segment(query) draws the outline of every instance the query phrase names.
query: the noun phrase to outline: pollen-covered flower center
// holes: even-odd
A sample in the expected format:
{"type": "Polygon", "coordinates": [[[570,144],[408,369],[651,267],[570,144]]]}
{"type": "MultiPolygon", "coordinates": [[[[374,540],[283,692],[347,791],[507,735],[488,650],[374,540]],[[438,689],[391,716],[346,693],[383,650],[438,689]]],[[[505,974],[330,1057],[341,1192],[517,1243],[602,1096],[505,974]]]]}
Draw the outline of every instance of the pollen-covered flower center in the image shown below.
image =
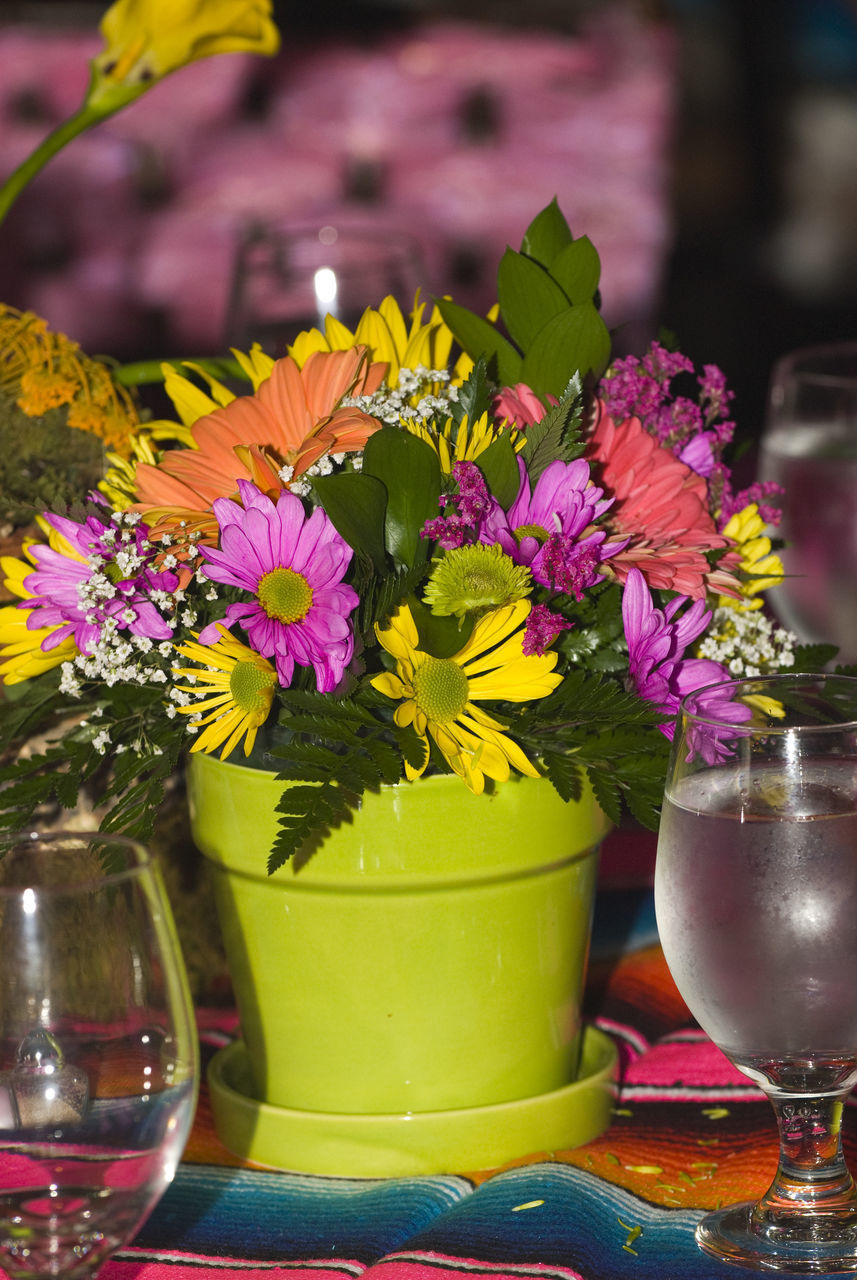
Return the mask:
{"type": "Polygon", "coordinates": [[[270,696],[267,692],[275,682],[275,675],[273,671],[262,669],[253,662],[238,661],[232,670],[229,681],[230,693],[235,704],[243,712],[256,714],[267,711],[270,704],[270,696]]]}
{"type": "Polygon", "coordinates": [[[306,579],[300,574],[288,568],[279,567],[264,575],[259,581],[257,593],[258,601],[268,616],[286,624],[298,622],[306,616],[312,606],[313,592],[306,579]]]}
{"type": "Polygon", "coordinates": [[[426,716],[429,721],[444,722],[454,719],[463,711],[468,701],[469,687],[467,676],[461,667],[451,659],[440,659],[429,656],[415,670],[413,676],[414,699],[418,707],[426,716]]]}
{"type": "Polygon", "coordinates": [[[516,527],[513,532],[516,540],[519,545],[525,538],[530,537],[536,539],[540,544],[544,544],[548,539],[550,535],[544,527],[536,524],[529,524],[516,527]]]}

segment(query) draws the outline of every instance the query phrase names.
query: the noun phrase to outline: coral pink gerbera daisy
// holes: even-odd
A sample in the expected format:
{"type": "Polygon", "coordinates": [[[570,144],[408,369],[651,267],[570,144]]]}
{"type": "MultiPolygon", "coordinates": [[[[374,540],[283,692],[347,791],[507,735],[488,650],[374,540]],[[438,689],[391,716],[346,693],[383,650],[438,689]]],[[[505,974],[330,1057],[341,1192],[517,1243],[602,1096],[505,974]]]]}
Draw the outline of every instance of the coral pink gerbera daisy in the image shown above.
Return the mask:
{"type": "Polygon", "coordinates": [[[342,351],[313,353],[301,369],[290,356],[275,362],[270,374],[252,395],[239,396],[226,405],[199,418],[190,429],[195,447],[167,451],[157,464],[139,463],[136,470],[137,509],[157,535],[196,531],[204,541],[216,542],[217,524],[211,509],[216,498],[235,497],[238,479],[251,481],[272,498],[326,454],[361,450],[380,423],[357,407],[341,405],[344,396],[374,393],[384,380],[387,365],[368,362],[366,347],[357,347],[342,351]]]}
{"type": "Polygon", "coordinates": [[[706,481],[655,440],[634,416],[616,425],[599,400],[596,423],[585,454],[594,465],[599,481],[616,500],[606,519],[614,536],[628,540],[626,546],[610,558],[609,565],[619,582],[624,582],[630,569],[637,566],[650,587],[671,590],[696,599],[704,598],[709,590],[740,597],[740,586],[730,570],[738,565],[738,556],[728,550],[735,544],[718,532],[709,508],[706,481]],[[713,570],[706,554],[712,551],[727,552],[713,570]]]}
{"type": "MultiPolygon", "coordinates": [[[[355,591],[342,580],[352,557],[352,549],[335,529],[323,509],[317,508],[307,517],[300,497],[283,490],[275,504],[251,482],[237,481],[241,503],[219,497],[212,508],[220,529],[220,548],[202,547],[205,574],[213,581],[248,591],[252,599],[229,605],[225,617],[226,626],[241,623],[253,651],[274,660],[281,685],[290,686],[295,664],[314,668],[318,690],[324,694],[336,688],[353,653],[353,632],[348,616],[360,601],[355,591]]],[[[203,629],[198,638],[203,645],[214,643],[223,635],[222,625],[215,622],[203,629]]]]}

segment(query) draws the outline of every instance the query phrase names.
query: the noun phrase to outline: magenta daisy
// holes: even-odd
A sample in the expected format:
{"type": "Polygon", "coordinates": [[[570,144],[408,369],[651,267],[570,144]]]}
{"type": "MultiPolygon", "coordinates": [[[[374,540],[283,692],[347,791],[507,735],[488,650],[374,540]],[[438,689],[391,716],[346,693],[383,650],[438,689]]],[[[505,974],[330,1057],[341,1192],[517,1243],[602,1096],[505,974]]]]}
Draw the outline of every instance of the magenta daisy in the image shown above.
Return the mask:
{"type": "Polygon", "coordinates": [[[38,567],[24,579],[24,587],[33,595],[20,605],[28,610],[27,627],[31,630],[54,628],[41,644],[46,652],[72,637],[81,653],[92,654],[106,632],[125,632],[159,642],[171,639],[174,627],[162,611],[172,615],[179,579],[173,571],[153,568],[159,549],[148,542],[148,528],[139,522],[119,528],[90,515],[82,524],[62,516],[46,514],[44,520],[61,536],[70,554],[66,554],[47,544],[32,544],[28,552],[38,567]]]}
{"type": "MultiPolygon", "coordinates": [[[[629,654],[629,677],[631,685],[641,697],[654,704],[665,716],[675,717],[683,697],[697,689],[729,679],[724,665],[712,660],[684,657],[685,651],[705,630],[711,619],[711,613],[699,599],[678,616],[689,597],[679,596],[670,600],[663,610],[655,608],[643,575],[638,568],[631,568],[627,575],[622,598],[622,617],[629,654]]],[[[742,703],[718,703],[719,715],[736,723],[748,718],[751,713],[742,703]]],[[[658,726],[661,732],[672,741],[676,725],[670,722],[658,726]]]]}
{"type": "MultiPolygon", "coordinates": [[[[348,616],[359,602],[356,592],[342,581],[353,551],[335,529],[325,512],[317,507],[308,518],[300,498],[285,490],[275,503],[250,482],[238,480],[241,503],[223,497],[212,504],[220,531],[220,549],[202,547],[205,574],[213,581],[247,591],[254,599],[229,605],[226,614],[226,625],[241,624],[253,649],[262,656],[274,659],[280,684],[290,686],[295,664],[314,668],[319,692],[331,692],[339,683],[353,652],[353,632],[348,616]]],[[[202,644],[213,643],[221,634],[216,622],[199,633],[202,644]]]]}
{"type": "MultiPolygon", "coordinates": [[[[567,463],[555,460],[541,473],[533,491],[524,462],[519,457],[520,485],[517,497],[506,513],[495,501],[480,525],[480,541],[498,544],[516,563],[528,565],[536,581],[542,585],[579,599],[586,588],[601,580],[597,567],[607,554],[604,548],[606,531],[589,528],[611,506],[613,499],[604,497],[604,490],[591,483],[589,463],[582,459],[567,463]]],[[[615,553],[620,547],[612,546],[608,553],[615,553]]]]}

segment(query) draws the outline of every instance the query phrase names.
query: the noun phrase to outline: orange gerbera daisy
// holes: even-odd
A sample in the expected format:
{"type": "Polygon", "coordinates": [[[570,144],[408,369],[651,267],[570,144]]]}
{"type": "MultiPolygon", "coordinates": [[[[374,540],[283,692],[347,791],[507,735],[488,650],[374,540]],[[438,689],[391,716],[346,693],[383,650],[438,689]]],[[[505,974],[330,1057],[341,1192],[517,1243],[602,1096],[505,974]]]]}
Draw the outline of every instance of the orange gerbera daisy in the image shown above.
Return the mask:
{"type": "Polygon", "coordinates": [[[587,450],[587,458],[596,465],[598,480],[616,501],[605,517],[612,530],[612,541],[627,539],[627,546],[605,562],[622,583],[633,566],[639,569],[650,587],[671,590],[695,598],[704,598],[709,590],[740,597],[739,582],[730,571],[740,560],[726,549],[735,546],[732,539],[719,534],[708,506],[707,482],[654,439],[634,416],[617,425],[599,400],[596,422],[587,450]],[[706,552],[727,551],[713,571],[706,552]]]}
{"type": "Polygon", "coordinates": [[[169,534],[180,542],[191,532],[204,542],[217,542],[218,527],[211,510],[215,498],[236,496],[238,479],[249,480],[273,499],[326,454],[361,450],[380,423],[357,407],[341,405],[344,396],[371,394],[383,383],[387,365],[369,362],[367,348],[360,346],[347,350],[312,354],[301,369],[290,356],[274,362],[271,372],[252,395],[241,396],[196,420],[190,429],[194,447],[167,451],[156,464],[138,463],[136,470],[136,509],[153,529],[152,537],[169,534]]]}

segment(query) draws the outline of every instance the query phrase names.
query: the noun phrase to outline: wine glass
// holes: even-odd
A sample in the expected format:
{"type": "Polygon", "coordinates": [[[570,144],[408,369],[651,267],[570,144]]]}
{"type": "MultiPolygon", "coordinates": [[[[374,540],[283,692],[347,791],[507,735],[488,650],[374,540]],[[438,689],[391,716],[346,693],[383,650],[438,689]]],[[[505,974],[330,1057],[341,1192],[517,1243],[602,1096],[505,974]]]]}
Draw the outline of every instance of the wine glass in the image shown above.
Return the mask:
{"type": "Polygon", "coordinates": [[[760,443],[758,471],[760,479],[776,481],[785,487],[780,535],[785,542],[782,557],[787,578],[769,596],[781,621],[804,641],[837,643],[842,661],[857,662],[857,593],[853,588],[857,573],[857,341],[799,349],[782,358],[772,369],[765,426],[760,443]]]}
{"type": "Polygon", "coordinates": [[[0,849],[0,1267],[12,1280],[46,1275],[67,1278],[91,1276],[110,1255],[133,1237],[174,1175],[194,1113],[198,1073],[198,1042],[185,973],[161,877],[148,851],[138,843],[113,836],[84,833],[33,834],[5,837],[0,849]]]}
{"type": "Polygon", "coordinates": [[[857,1193],[843,1157],[840,1128],[844,1103],[857,1075],[857,678],[831,675],[787,675],[713,685],[684,699],[676,728],[659,835],[655,884],[657,922],[665,956],[682,997],[705,1032],[771,1100],[779,1124],[780,1156],[775,1180],[760,1201],[720,1209],[702,1219],[695,1236],[703,1250],[729,1262],[755,1268],[823,1273],[857,1270],[857,1193]]]}
{"type": "Polygon", "coordinates": [[[259,224],[248,229],[240,243],[233,272],[226,324],[228,343],[243,349],[258,342],[269,355],[280,356],[302,330],[323,327],[328,313],[353,330],[367,306],[378,306],[384,297],[391,294],[406,313],[410,310],[422,271],[422,255],[418,242],[404,230],[338,222],[321,225],[259,224]]]}

